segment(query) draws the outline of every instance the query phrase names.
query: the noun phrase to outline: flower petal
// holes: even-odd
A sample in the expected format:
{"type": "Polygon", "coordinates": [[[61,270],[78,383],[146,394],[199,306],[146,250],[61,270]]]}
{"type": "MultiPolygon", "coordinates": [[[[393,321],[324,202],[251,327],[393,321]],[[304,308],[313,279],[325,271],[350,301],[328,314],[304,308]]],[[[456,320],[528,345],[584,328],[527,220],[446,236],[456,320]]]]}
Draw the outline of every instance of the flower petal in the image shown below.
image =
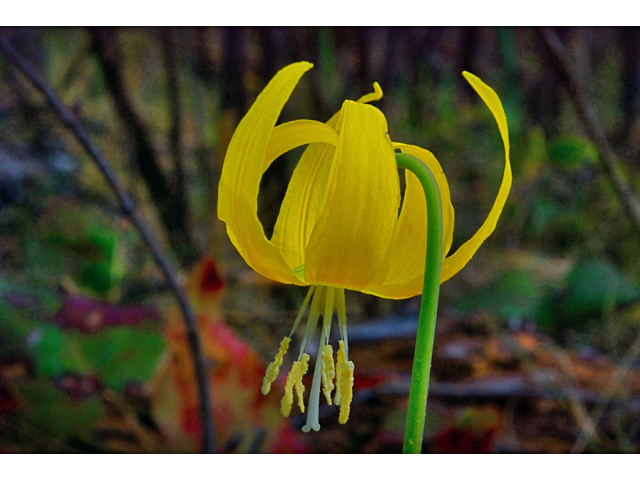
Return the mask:
{"type": "MultiPolygon", "coordinates": [[[[329,173],[337,142],[324,139],[325,144],[311,144],[305,149],[292,176],[275,225],[271,241],[275,245],[281,250],[289,266],[293,269],[302,266],[305,262],[305,249],[321,211],[328,185],[329,173]]],[[[359,98],[356,103],[364,103],[381,99],[384,94],[376,81],[373,85],[374,91],[359,98]]],[[[339,110],[325,123],[328,127],[335,129],[341,110],[339,110]]],[[[268,153],[266,160],[271,157],[268,153]]],[[[264,166],[265,171],[269,165],[264,166]]],[[[276,130],[282,127],[278,126],[276,130]]]]}
{"type": "Polygon", "coordinates": [[[294,269],[301,266],[305,263],[305,249],[324,206],[330,176],[331,164],[337,147],[326,143],[322,144],[318,143],[309,145],[302,155],[294,171],[285,195],[274,229],[271,242],[280,249],[290,268],[294,269]]]}
{"type": "Polygon", "coordinates": [[[495,91],[488,86],[477,77],[467,72],[462,72],[465,78],[479,95],[491,111],[498,125],[505,149],[505,166],[502,180],[498,194],[486,220],[476,233],[452,255],[442,262],[441,282],[446,281],[463,268],[473,256],[484,240],[490,236],[494,229],[501,214],[510,190],[512,182],[512,175],[509,157],[509,148],[508,127],[505,113],[499,98],[495,91]]]}
{"type": "MultiPolygon", "coordinates": [[[[374,92],[369,93],[362,96],[355,102],[359,103],[369,103],[373,101],[378,101],[383,98],[383,92],[378,82],[374,82],[373,85],[374,92]]],[[[339,116],[342,110],[338,110],[326,123],[331,127],[335,127],[339,116]]]]}
{"type": "MultiPolygon", "coordinates": [[[[427,212],[423,188],[415,175],[405,170],[406,186],[403,204],[393,237],[387,249],[386,260],[388,267],[367,288],[367,292],[388,298],[407,298],[421,293],[424,274],[427,236],[427,212]]],[[[454,217],[454,211],[451,201],[448,183],[440,165],[432,153],[420,147],[393,142],[394,148],[400,148],[402,152],[420,159],[432,172],[439,187],[443,210],[443,258],[452,245],[454,217]]]]}
{"type": "Polygon", "coordinates": [[[388,137],[386,119],[378,109],[368,105],[345,100],[336,128],[340,135],[339,141],[329,168],[324,203],[318,208],[319,216],[306,247],[305,258],[305,282],[312,284],[328,285],[357,290],[363,290],[372,281],[384,262],[386,250],[396,224],[400,199],[399,182],[393,147],[388,137]]]}
{"type": "Polygon", "coordinates": [[[303,284],[293,273],[278,249],[267,240],[257,214],[257,197],[267,149],[273,129],[282,109],[302,75],[313,66],[307,62],[298,62],[290,65],[279,71],[260,94],[235,131],[227,150],[220,180],[218,199],[218,217],[226,223],[229,237],[249,266],[262,275],[282,283],[303,284]]]}
{"type": "MultiPolygon", "coordinates": [[[[504,111],[497,94],[477,77],[467,72],[463,72],[464,76],[491,110],[498,124],[505,150],[505,167],[502,182],[495,202],[485,222],[476,233],[451,256],[443,260],[441,275],[441,283],[445,282],[463,268],[473,256],[481,244],[494,230],[507,198],[512,182],[512,176],[509,158],[509,151],[508,128],[504,111]]],[[[424,247],[416,247],[420,254],[420,259],[416,261],[417,251],[410,261],[415,263],[415,268],[420,267],[422,272],[408,279],[405,283],[393,284],[390,273],[380,287],[373,283],[365,292],[386,298],[398,299],[410,297],[421,293],[423,285],[424,264],[425,256],[424,247]]],[[[450,242],[447,247],[447,223],[444,218],[448,214],[443,195],[443,247],[448,251],[450,242]]],[[[402,152],[418,157],[429,166],[429,163],[414,150],[412,151],[402,146],[402,152]]],[[[422,210],[415,213],[422,218],[426,218],[426,206],[422,196],[422,210]]],[[[412,175],[407,177],[407,190],[405,194],[405,203],[411,183],[415,183],[417,188],[421,188],[417,181],[410,183],[412,175]]],[[[438,182],[442,196],[443,192],[443,186],[438,182]]],[[[451,207],[451,219],[453,222],[453,207],[451,207]]],[[[434,174],[439,170],[431,168],[434,174]]],[[[421,246],[427,240],[423,238],[421,246]]],[[[398,255],[407,256],[405,252],[398,255]]],[[[397,226],[398,230],[405,227],[397,226]]],[[[401,146],[394,143],[394,147],[401,146]]],[[[426,236],[426,222],[424,229],[426,236]]]]}
{"type": "Polygon", "coordinates": [[[378,101],[383,97],[383,93],[381,88],[377,81],[373,83],[374,92],[366,94],[361,97],[357,100],[357,103],[368,103],[372,101],[378,101]]]}
{"type": "MultiPolygon", "coordinates": [[[[401,149],[402,152],[415,157],[422,161],[430,170],[434,176],[439,189],[443,211],[443,256],[446,256],[450,249],[453,241],[454,219],[454,208],[451,201],[449,185],[443,170],[440,164],[432,152],[417,146],[394,142],[393,145],[395,149],[401,149]]],[[[426,215],[426,206],[423,189],[415,175],[411,174],[406,188],[410,194],[408,199],[409,211],[414,211],[416,207],[418,201],[422,206],[426,215]]],[[[426,216],[420,219],[411,218],[411,222],[415,223],[416,221],[423,222],[425,234],[426,235],[426,216]]],[[[412,215],[407,214],[407,217],[414,217],[412,215]]],[[[405,198],[408,196],[405,190],[405,198]]],[[[423,240],[426,242],[426,236],[423,240]]]]}
{"type": "Polygon", "coordinates": [[[305,144],[310,144],[303,154],[297,165],[282,203],[271,240],[271,243],[281,251],[291,270],[304,264],[304,247],[308,241],[319,211],[318,206],[322,204],[324,197],[321,193],[325,191],[329,168],[323,168],[326,162],[331,162],[339,137],[335,129],[323,123],[309,120],[299,120],[280,125],[274,129],[265,158],[265,171],[274,158],[289,150],[305,144]]]}
{"type": "Polygon", "coordinates": [[[296,120],[279,125],[275,127],[270,137],[264,161],[263,172],[265,172],[274,160],[283,154],[297,147],[308,144],[319,143],[326,143],[335,146],[337,145],[339,136],[335,129],[324,123],[312,120],[296,120]]]}

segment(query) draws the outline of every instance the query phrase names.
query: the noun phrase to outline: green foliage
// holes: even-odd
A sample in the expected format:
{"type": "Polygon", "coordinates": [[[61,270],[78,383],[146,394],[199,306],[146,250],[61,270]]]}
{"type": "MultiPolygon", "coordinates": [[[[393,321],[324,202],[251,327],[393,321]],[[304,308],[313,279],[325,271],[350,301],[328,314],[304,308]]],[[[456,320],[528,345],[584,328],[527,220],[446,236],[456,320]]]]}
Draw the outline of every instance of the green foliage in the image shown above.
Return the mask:
{"type": "Polygon", "coordinates": [[[539,173],[540,169],[548,160],[546,138],[543,130],[538,126],[533,126],[524,136],[514,138],[514,154],[513,169],[515,179],[522,178],[529,180],[534,177],[539,173]]]}
{"type": "Polygon", "coordinates": [[[543,329],[549,332],[557,333],[564,329],[584,329],[593,321],[602,319],[608,314],[619,308],[640,302],[640,286],[630,281],[611,263],[600,260],[587,260],[576,263],[558,285],[548,284],[543,286],[534,272],[521,270],[506,270],[486,285],[471,294],[460,299],[456,305],[463,311],[482,311],[489,312],[503,319],[515,318],[534,321],[543,329]]]}
{"type": "Polygon", "coordinates": [[[9,280],[0,278],[0,359],[4,357],[12,357],[24,351],[27,345],[27,337],[33,330],[33,319],[51,318],[62,304],[60,296],[44,288],[30,288],[10,282],[9,280]]]}
{"type": "Polygon", "coordinates": [[[482,310],[492,312],[505,319],[515,318],[526,319],[532,319],[543,293],[536,279],[532,273],[519,270],[510,270],[501,274],[494,280],[487,285],[468,296],[463,298],[458,302],[458,306],[464,310],[482,310]]]}
{"type": "Polygon", "coordinates": [[[38,326],[33,327],[26,340],[28,350],[31,354],[36,366],[36,373],[37,377],[51,378],[59,376],[69,372],[84,374],[89,373],[88,366],[77,350],[77,346],[70,342],[66,334],[57,326],[38,322],[38,326]]]}
{"type": "Polygon", "coordinates": [[[22,401],[17,413],[25,424],[32,430],[46,437],[63,438],[69,438],[73,436],[88,436],[90,430],[103,414],[105,408],[101,399],[96,396],[92,396],[88,398],[73,400],[51,380],[44,378],[39,378],[29,382],[20,382],[16,384],[19,397],[22,401]]]}
{"type": "Polygon", "coordinates": [[[141,384],[150,378],[165,348],[164,338],[160,332],[147,328],[142,327],[134,328],[123,326],[119,327],[112,327],[89,335],[73,331],[68,335],[91,367],[92,371],[96,372],[106,387],[115,390],[122,390],[131,382],[141,384]]]}
{"type": "Polygon", "coordinates": [[[69,272],[73,274],[74,281],[81,287],[91,293],[105,298],[118,286],[123,274],[123,269],[119,233],[106,225],[88,211],[73,208],[55,208],[41,227],[41,236],[47,255],[56,255],[64,257],[68,266],[69,255],[74,257],[76,267],[69,272]]]}
{"type": "Polygon", "coordinates": [[[597,260],[591,260],[577,263],[564,280],[564,286],[559,290],[550,293],[541,304],[536,315],[538,324],[544,328],[555,330],[563,328],[573,328],[584,327],[587,322],[600,319],[617,307],[640,301],[640,287],[626,279],[618,269],[608,262],[597,260]]]}
{"type": "Polygon", "coordinates": [[[578,168],[586,163],[595,163],[598,156],[597,150],[591,142],[581,137],[573,135],[562,135],[552,140],[548,145],[548,157],[549,161],[554,167],[565,170],[572,170],[578,168]]]}
{"type": "MultiPolygon", "coordinates": [[[[104,326],[90,333],[81,332],[74,328],[63,328],[57,324],[65,296],[44,288],[28,288],[4,279],[0,282],[0,362],[6,359],[24,365],[29,373],[13,383],[18,401],[18,408],[11,414],[21,425],[39,437],[61,440],[87,437],[93,426],[105,414],[105,405],[100,393],[104,388],[123,394],[129,384],[140,385],[150,379],[166,347],[159,325],[147,324],[132,326],[104,326]]],[[[102,304],[95,302],[96,310],[102,304]]],[[[123,316],[127,307],[122,307],[123,316]]]]}

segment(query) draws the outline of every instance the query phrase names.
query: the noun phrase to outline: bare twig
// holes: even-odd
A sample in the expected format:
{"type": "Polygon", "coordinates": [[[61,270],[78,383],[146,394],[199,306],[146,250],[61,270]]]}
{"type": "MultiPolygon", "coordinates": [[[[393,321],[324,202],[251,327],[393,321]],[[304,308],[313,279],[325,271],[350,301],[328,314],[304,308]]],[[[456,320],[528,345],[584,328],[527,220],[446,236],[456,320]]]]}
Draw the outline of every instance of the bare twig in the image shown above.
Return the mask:
{"type": "Polygon", "coordinates": [[[550,28],[542,28],[541,36],[551,52],[553,63],[569,91],[572,100],[591,140],[595,143],[600,152],[602,168],[610,180],[622,204],[625,211],[640,235],[640,202],[632,190],[623,173],[617,157],[607,139],[604,131],[592,106],[587,102],[574,68],[569,58],[567,51],[554,31],[550,28]]]}
{"type": "Polygon", "coordinates": [[[135,161],[151,195],[153,201],[158,210],[173,250],[184,264],[189,264],[195,249],[189,227],[189,216],[185,191],[180,190],[179,186],[166,176],[158,161],[152,142],[144,121],[135,109],[133,104],[127,94],[125,80],[119,60],[120,54],[115,33],[108,28],[91,28],[90,32],[92,37],[93,47],[104,75],[106,85],[111,95],[119,117],[131,134],[135,148],[135,161]]]}
{"type": "MultiPolygon", "coordinates": [[[[497,402],[504,403],[516,399],[547,399],[559,401],[571,401],[572,397],[586,405],[595,405],[602,398],[596,391],[587,389],[577,389],[570,394],[566,391],[550,392],[548,382],[533,380],[522,374],[512,374],[499,377],[493,377],[474,379],[462,382],[458,381],[434,381],[430,386],[429,396],[460,401],[464,400],[476,402],[497,402]]],[[[375,392],[387,394],[398,394],[403,395],[408,393],[410,384],[410,375],[396,374],[393,379],[388,379],[383,385],[376,387],[375,392]]],[[[630,401],[618,401],[614,403],[636,411],[638,408],[638,402],[630,401]]]]}
{"type": "Polygon", "coordinates": [[[94,145],[85,129],[72,111],[64,105],[46,81],[32,65],[13,46],[5,36],[0,36],[0,49],[6,58],[13,63],[46,98],[49,104],[58,115],[63,124],[71,131],[97,165],[119,200],[122,212],[129,217],[137,228],[156,261],[161,268],[178,302],[184,317],[198,385],[200,406],[200,416],[203,428],[203,451],[209,453],[214,451],[213,423],[211,412],[211,401],[204,361],[195,314],[188,301],[177,274],[151,231],[137,211],[136,206],[117,178],[109,163],[98,148],[94,145]]]}
{"type": "Polygon", "coordinates": [[[581,453],[586,447],[589,441],[596,432],[596,428],[603,414],[615,395],[625,377],[640,354],[640,336],[638,336],[625,355],[616,369],[606,391],[602,393],[598,399],[597,405],[590,416],[589,421],[585,423],[582,431],[578,439],[572,448],[571,453],[581,453]]]}
{"type": "Polygon", "coordinates": [[[565,350],[558,348],[554,345],[550,345],[551,352],[556,356],[565,378],[565,390],[567,394],[569,406],[577,423],[583,430],[592,429],[595,434],[595,427],[592,423],[587,410],[585,404],[580,397],[578,384],[575,372],[570,359],[565,350]]]}
{"type": "Polygon", "coordinates": [[[169,140],[170,148],[174,163],[175,185],[175,193],[182,203],[184,203],[183,209],[187,211],[186,191],[187,193],[186,179],[183,165],[182,150],[181,146],[182,140],[182,122],[179,79],[179,63],[177,47],[175,37],[176,33],[173,28],[166,28],[161,31],[160,39],[163,51],[167,78],[167,93],[171,125],[169,135],[169,140]]]}

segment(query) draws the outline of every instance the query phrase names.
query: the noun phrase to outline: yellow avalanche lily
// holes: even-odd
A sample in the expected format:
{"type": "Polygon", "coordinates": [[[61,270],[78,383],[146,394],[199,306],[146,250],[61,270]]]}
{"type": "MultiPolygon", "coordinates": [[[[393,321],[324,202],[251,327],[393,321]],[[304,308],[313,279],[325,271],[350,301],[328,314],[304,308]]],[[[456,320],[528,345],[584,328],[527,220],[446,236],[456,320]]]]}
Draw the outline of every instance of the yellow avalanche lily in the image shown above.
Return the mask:
{"type": "Polygon", "coordinates": [[[420,147],[391,141],[383,112],[367,103],[382,98],[380,86],[374,82],[374,92],[356,101],[346,100],[339,111],[326,123],[310,120],[298,120],[275,126],[281,110],[301,77],[313,64],[299,61],[280,70],[260,94],[234,133],[226,154],[219,187],[218,217],[226,223],[229,237],[249,266],[259,273],[278,282],[311,287],[289,336],[282,341],[279,353],[267,369],[262,390],[265,395],[277,377],[292,336],[310,303],[310,311],[298,358],[288,375],[281,407],[285,417],[291,412],[294,388],[300,410],[304,412],[302,377],[308,369],[308,349],[320,316],[324,318],[309,402],[309,416],[303,431],[319,430],[318,407],[321,388],[329,404],[333,401],[340,409],[340,423],[347,422],[353,386],[353,363],[349,361],[344,290],[356,290],[386,298],[401,299],[421,294],[423,284],[427,230],[425,196],[417,177],[405,171],[406,189],[402,203],[395,154],[397,150],[420,159],[432,172],[440,190],[443,212],[443,256],[441,282],[446,281],[466,265],[486,238],[493,232],[510,190],[512,179],[509,158],[508,130],[505,113],[497,94],[478,78],[467,72],[462,73],[489,108],[496,119],[505,148],[505,165],[503,178],[496,200],[485,222],[475,234],[453,254],[447,257],[453,238],[454,213],[447,181],[440,165],[431,152],[420,147]],[[258,192],[262,175],[280,155],[301,145],[308,145],[293,173],[271,239],[267,239],[258,217],[258,192]],[[331,322],[334,310],[337,314],[341,339],[335,363],[329,341],[331,322]]]}

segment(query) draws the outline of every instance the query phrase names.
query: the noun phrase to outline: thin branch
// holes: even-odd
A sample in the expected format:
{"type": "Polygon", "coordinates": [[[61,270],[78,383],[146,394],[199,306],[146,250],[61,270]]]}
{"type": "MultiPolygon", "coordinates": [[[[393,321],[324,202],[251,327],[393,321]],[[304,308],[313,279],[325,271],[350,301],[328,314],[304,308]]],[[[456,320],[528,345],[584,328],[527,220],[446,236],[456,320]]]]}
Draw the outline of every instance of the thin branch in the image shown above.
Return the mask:
{"type": "Polygon", "coordinates": [[[179,80],[179,61],[177,47],[175,37],[176,33],[173,28],[169,27],[162,30],[160,34],[160,40],[162,47],[167,78],[167,93],[169,109],[169,116],[171,120],[171,125],[169,133],[169,144],[174,163],[175,186],[174,193],[177,197],[176,200],[183,204],[183,209],[187,210],[186,192],[187,192],[185,172],[184,172],[182,152],[182,123],[180,89],[179,80]]]}
{"type": "Polygon", "coordinates": [[[570,453],[582,453],[587,446],[590,440],[596,433],[597,426],[607,407],[612,401],[622,382],[631,369],[640,354],[640,336],[638,336],[625,355],[616,369],[612,377],[608,387],[599,397],[596,406],[589,417],[589,421],[585,423],[580,435],[573,447],[570,453]]]}
{"type": "Polygon", "coordinates": [[[104,76],[107,87],[111,95],[119,117],[132,135],[135,148],[135,159],[143,179],[160,214],[163,224],[167,230],[169,240],[174,251],[183,262],[188,264],[195,250],[189,228],[189,214],[185,198],[167,177],[159,164],[150,136],[143,120],[134,107],[126,93],[125,80],[119,61],[120,53],[114,32],[106,28],[93,28],[89,30],[92,38],[92,44],[104,76]]]}
{"type": "Polygon", "coordinates": [[[604,172],[608,176],[623,207],[638,233],[640,234],[640,202],[633,192],[622,171],[619,160],[610,145],[603,129],[593,108],[587,101],[566,49],[554,31],[550,28],[543,28],[540,35],[551,53],[554,66],[565,83],[573,102],[590,138],[596,145],[600,152],[601,162],[604,172]]]}
{"type": "Polygon", "coordinates": [[[119,200],[122,212],[132,220],[157,263],[161,268],[177,300],[184,317],[190,347],[193,358],[199,393],[201,423],[203,427],[203,452],[210,453],[214,451],[213,423],[211,412],[211,401],[205,368],[205,364],[195,314],[179,281],[177,273],[165,255],[150,229],[142,219],[134,203],[117,178],[109,163],[98,148],[94,145],[85,129],[72,111],[64,105],[46,81],[32,65],[13,46],[5,36],[0,36],[0,49],[6,58],[16,66],[45,97],[62,122],[74,135],[97,165],[119,200]]]}

